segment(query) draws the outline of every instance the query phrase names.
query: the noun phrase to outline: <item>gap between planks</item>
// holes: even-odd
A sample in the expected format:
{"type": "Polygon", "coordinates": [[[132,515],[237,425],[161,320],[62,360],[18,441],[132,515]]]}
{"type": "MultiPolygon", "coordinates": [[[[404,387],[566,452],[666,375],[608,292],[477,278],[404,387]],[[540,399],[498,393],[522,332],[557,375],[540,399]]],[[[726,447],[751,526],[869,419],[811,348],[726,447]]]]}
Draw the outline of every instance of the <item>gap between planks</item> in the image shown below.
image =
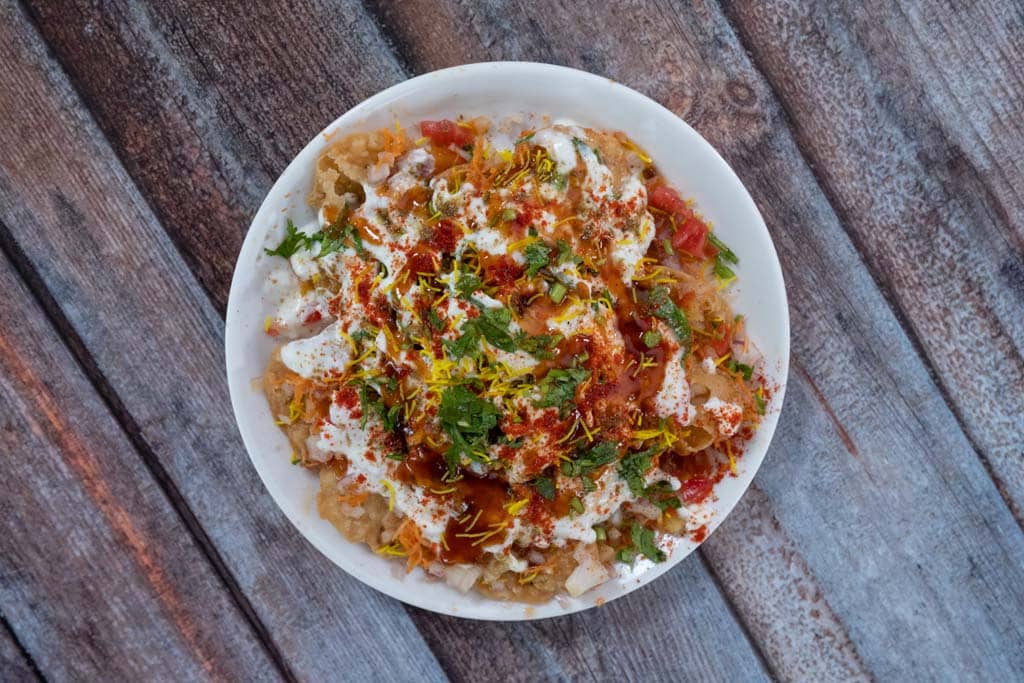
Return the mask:
{"type": "MultiPolygon", "coordinates": [[[[190,508],[142,436],[141,431],[97,366],[77,332],[63,314],[34,267],[21,250],[6,225],[0,221],[0,252],[7,258],[33,295],[60,340],[68,349],[92,387],[135,449],[141,460],[194,540],[253,631],[255,636],[274,663],[283,679],[289,681],[298,680],[274,643],[267,628],[258,617],[251,603],[241,590],[231,572],[190,508]]],[[[15,636],[9,624],[4,620],[4,624],[35,671],[39,673],[34,661],[15,636]]]]}
{"type": "MultiPolygon", "coordinates": [[[[850,241],[863,267],[882,296],[909,340],[914,352],[921,362],[974,454],[978,459],[1019,528],[1024,532],[1024,510],[1018,509],[1002,481],[995,473],[992,465],[972,435],[960,409],[952,397],[948,387],[925,348],[921,338],[906,312],[898,304],[891,288],[865,255],[866,251],[861,237],[847,228],[849,218],[829,185],[825,182],[817,165],[812,162],[803,136],[799,134],[794,122],[794,115],[785,98],[780,97],[776,82],[762,64],[756,52],[752,48],[749,37],[741,28],[732,8],[716,0],[719,9],[756,72],[760,75],[782,114],[781,118],[793,139],[801,160],[811,174],[817,187],[822,193],[850,241]]],[[[837,423],[844,437],[846,430],[837,423]]],[[[831,414],[831,409],[826,406],[826,410],[831,414]]]]}
{"type": "MultiPolygon", "coordinates": [[[[19,638],[4,614],[0,611],[0,639],[7,639],[13,646],[17,654],[22,658],[23,662],[28,668],[29,672],[35,676],[36,680],[41,681],[47,680],[42,674],[37,664],[31,654],[25,647],[19,638]]],[[[0,679],[7,680],[5,671],[0,670],[0,679]]]]}

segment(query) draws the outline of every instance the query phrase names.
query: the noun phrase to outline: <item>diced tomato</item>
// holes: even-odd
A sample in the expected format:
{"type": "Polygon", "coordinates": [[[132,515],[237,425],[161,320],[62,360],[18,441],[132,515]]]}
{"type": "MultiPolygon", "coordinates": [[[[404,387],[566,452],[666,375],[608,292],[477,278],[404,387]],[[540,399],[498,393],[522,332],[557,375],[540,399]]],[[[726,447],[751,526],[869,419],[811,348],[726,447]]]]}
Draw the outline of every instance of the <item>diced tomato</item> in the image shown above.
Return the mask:
{"type": "Polygon", "coordinates": [[[685,503],[690,504],[700,503],[708,497],[713,490],[714,482],[710,479],[702,477],[697,477],[686,480],[682,484],[682,497],[685,503]]]}
{"type": "Polygon", "coordinates": [[[673,215],[676,229],[671,238],[673,248],[699,259],[707,258],[707,240],[708,228],[706,224],[694,215],[692,211],[676,190],[666,185],[660,185],[649,189],[648,200],[649,205],[673,215]]]}
{"type": "Polygon", "coordinates": [[[472,129],[458,125],[457,123],[447,119],[436,121],[425,120],[419,123],[422,134],[436,144],[442,146],[453,144],[460,147],[473,143],[474,133],[472,129]]]}
{"type": "Polygon", "coordinates": [[[708,226],[697,218],[691,216],[681,221],[678,215],[675,220],[677,229],[671,239],[673,248],[686,253],[701,260],[706,257],[705,248],[707,242],[708,226]]]}
{"type": "Polygon", "coordinates": [[[718,357],[725,355],[729,350],[731,346],[731,341],[732,331],[731,326],[727,324],[723,324],[723,326],[715,333],[723,335],[721,339],[715,339],[710,342],[710,346],[714,349],[718,357]]]}
{"type": "Polygon", "coordinates": [[[689,207],[676,190],[666,185],[660,185],[649,190],[648,199],[648,203],[653,207],[669,213],[686,215],[690,213],[689,207]]]}
{"type": "Polygon", "coordinates": [[[321,321],[322,317],[321,311],[318,309],[313,309],[304,319],[304,323],[308,324],[312,324],[321,321]]]}

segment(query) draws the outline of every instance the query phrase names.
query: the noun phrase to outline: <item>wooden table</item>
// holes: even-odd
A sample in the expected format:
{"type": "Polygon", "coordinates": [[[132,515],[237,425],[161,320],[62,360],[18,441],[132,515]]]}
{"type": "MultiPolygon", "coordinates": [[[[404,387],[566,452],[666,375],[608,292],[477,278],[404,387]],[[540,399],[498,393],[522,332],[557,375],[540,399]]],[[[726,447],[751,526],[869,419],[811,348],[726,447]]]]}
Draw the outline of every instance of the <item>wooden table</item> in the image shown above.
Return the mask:
{"type": "Polygon", "coordinates": [[[292,679],[315,680],[765,679],[957,678],[1005,681],[1024,677],[1024,13],[1019,2],[794,3],[786,2],[611,3],[311,2],[301,9],[263,3],[111,2],[5,0],[0,11],[0,352],[0,613],[0,679],[292,679]],[[716,146],[741,176],[767,220],[786,272],[793,325],[793,367],[780,429],[755,484],[726,523],[693,555],[655,584],[597,610],[537,623],[475,623],[412,609],[360,585],[317,553],[279,513],[248,462],[231,414],[222,364],[223,317],[233,264],[251,217],[280,170],[317,130],[363,98],[414,74],[460,63],[496,59],[533,60],[573,65],[623,82],[669,106],[716,146]]]}

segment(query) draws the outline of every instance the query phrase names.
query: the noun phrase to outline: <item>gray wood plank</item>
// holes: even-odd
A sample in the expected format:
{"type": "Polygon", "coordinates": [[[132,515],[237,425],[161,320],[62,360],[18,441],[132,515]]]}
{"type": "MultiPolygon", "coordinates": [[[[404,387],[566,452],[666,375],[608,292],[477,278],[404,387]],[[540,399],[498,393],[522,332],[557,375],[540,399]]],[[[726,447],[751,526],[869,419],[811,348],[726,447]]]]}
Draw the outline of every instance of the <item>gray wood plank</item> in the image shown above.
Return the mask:
{"type": "Polygon", "coordinates": [[[34,663],[29,660],[10,631],[5,621],[0,624],[0,682],[7,683],[24,683],[41,680],[34,663]]]}
{"type": "Polygon", "coordinates": [[[850,672],[887,676],[1015,677],[1024,674],[1021,625],[1023,537],[901,323],[867,269],[799,150],[767,82],[750,62],[725,16],[715,6],[627,2],[605,4],[582,21],[570,7],[515,4],[409,3],[380,3],[382,22],[406,61],[421,71],[483,59],[529,59],[569,64],[601,73],[651,94],[695,126],[731,161],[766,216],[786,271],[794,328],[794,367],[779,435],[757,483],[764,496],[755,508],[745,507],[708,541],[706,557],[774,669],[782,678],[843,678],[850,672]],[[771,580],[745,577],[751,553],[734,551],[749,541],[729,537],[761,528],[768,536],[763,545],[774,552],[757,553],[765,575],[781,577],[788,590],[778,591],[771,580]],[[802,594],[820,595],[829,618],[816,620],[802,594]],[[779,614],[794,628],[782,637],[772,632],[779,614]],[[442,39],[454,24],[465,28],[458,41],[442,39]],[[744,517],[758,508],[779,524],[744,517]],[[825,657],[802,656],[799,650],[833,653],[825,657]]]}
{"type": "Polygon", "coordinates": [[[252,629],[135,452],[133,448],[6,259],[0,257],[0,287],[7,297],[0,315],[0,449],[5,453],[0,480],[0,598],[6,620],[15,625],[22,643],[45,676],[64,679],[95,678],[165,680],[221,678],[276,679],[279,674],[252,629]]]}
{"type": "Polygon", "coordinates": [[[793,123],[795,138],[874,277],[906,319],[906,326],[926,357],[956,415],[987,464],[1019,523],[1024,525],[1024,160],[1024,5],[998,2],[955,3],[937,9],[932,3],[866,4],[806,7],[786,2],[729,3],[728,8],[740,35],[793,123]]]}
{"type": "Polygon", "coordinates": [[[644,681],[677,678],[683,680],[767,680],[771,676],[748,643],[748,637],[736,621],[705,566],[695,554],[655,582],[609,604],[582,613],[536,622],[514,623],[474,622],[412,610],[415,621],[453,681],[480,681],[593,680],[644,681]]]}
{"type": "Polygon", "coordinates": [[[234,261],[253,214],[272,182],[307,141],[342,112],[382,88],[402,79],[403,74],[359,3],[353,0],[303,2],[300,11],[290,3],[109,2],[98,7],[92,2],[77,0],[59,3],[27,1],[31,15],[79,89],[155,213],[180,248],[188,264],[222,313],[225,309],[234,261]]]}
{"type": "MultiPolygon", "coordinates": [[[[687,595],[687,600],[660,601],[650,596],[604,610],[572,618],[572,639],[557,639],[558,630],[530,625],[482,626],[464,621],[443,619],[416,610],[414,619],[447,669],[454,677],[502,676],[519,670],[518,660],[533,656],[537,643],[545,642],[545,670],[554,677],[569,677],[589,672],[601,677],[627,675],[625,660],[592,656],[599,651],[598,637],[628,640],[640,634],[665,646],[651,651],[643,670],[687,671],[695,677],[764,677],[765,671],[703,564],[695,563],[662,582],[662,589],[671,584],[673,595],[687,595]],[[481,633],[516,633],[506,641],[502,667],[495,669],[488,649],[479,647],[481,633]],[[715,658],[705,657],[695,646],[703,640],[729,642],[734,645],[715,658]],[[603,626],[610,610],[619,615],[611,626],[603,626]],[[672,630],[662,629],[666,621],[680,624],[672,630]]],[[[230,71],[232,77],[210,86],[209,99],[235,103],[235,116],[252,117],[246,134],[261,140],[273,137],[278,124],[292,147],[254,146],[248,164],[283,167],[295,150],[346,106],[358,91],[338,87],[326,104],[295,108],[301,93],[322,93],[325,66],[316,63],[294,71],[287,60],[265,64],[240,63],[234,42],[226,41],[224,25],[233,28],[232,40],[244,45],[259,45],[299,29],[283,22],[262,23],[242,14],[226,18],[213,11],[186,12],[164,2],[152,11],[160,17],[160,27],[186,26],[196,50],[164,46],[159,31],[152,45],[140,44],[136,28],[132,40],[123,45],[118,31],[127,30],[127,15],[110,9],[105,21],[121,26],[108,36],[97,20],[85,40],[85,31],[66,21],[44,21],[43,30],[55,43],[57,53],[77,55],[66,63],[73,73],[87,74],[87,81],[78,83],[93,99],[94,109],[107,126],[135,125],[123,119],[148,116],[138,99],[110,93],[115,88],[97,75],[127,68],[123,80],[144,81],[134,70],[145,66],[126,57],[127,67],[99,50],[130,50],[132,55],[160,54],[164,64],[173,57],[181,66],[156,70],[157,79],[170,72],[168,90],[193,88],[190,78],[178,74],[230,71]],[[280,103],[253,103],[244,88],[268,78],[266,69],[279,74],[292,90],[280,103]]],[[[170,210],[193,199],[143,173],[136,177],[153,201],[166,202],[170,210]]],[[[183,144],[176,129],[156,130],[148,126],[132,135],[163,135],[164,141],[136,142],[166,160],[168,150],[183,144]]],[[[384,85],[371,68],[358,84],[364,96],[384,85]]],[[[218,131],[236,122],[220,121],[209,124],[218,131]]],[[[181,217],[176,215],[169,229],[182,229],[181,217]]],[[[124,145],[124,133],[112,132],[115,143],[124,145]]],[[[144,166],[141,157],[127,163],[133,169],[144,166]]],[[[301,59],[319,58],[317,53],[298,52],[301,59]]],[[[50,19],[46,7],[39,7],[40,17],[50,19]]],[[[127,146],[120,149],[123,156],[136,153],[127,146]]],[[[261,195],[249,208],[254,212],[261,195]]],[[[370,55],[371,65],[381,57],[370,55]]],[[[207,258],[200,252],[194,259],[207,258]]]]}
{"type": "MultiPolygon", "coordinates": [[[[93,355],[98,378],[117,399],[138,438],[166,470],[169,480],[211,539],[229,571],[298,678],[416,679],[439,680],[445,677],[401,605],[365,588],[336,568],[303,541],[267,496],[237,437],[223,376],[223,331],[220,319],[56,66],[49,60],[39,39],[17,10],[5,7],[0,27],[0,104],[6,124],[0,128],[0,218],[53,299],[56,314],[64,317],[93,355]]],[[[59,609],[60,603],[39,603],[36,608],[59,609]]],[[[20,438],[20,431],[9,430],[9,439],[20,438]]]]}

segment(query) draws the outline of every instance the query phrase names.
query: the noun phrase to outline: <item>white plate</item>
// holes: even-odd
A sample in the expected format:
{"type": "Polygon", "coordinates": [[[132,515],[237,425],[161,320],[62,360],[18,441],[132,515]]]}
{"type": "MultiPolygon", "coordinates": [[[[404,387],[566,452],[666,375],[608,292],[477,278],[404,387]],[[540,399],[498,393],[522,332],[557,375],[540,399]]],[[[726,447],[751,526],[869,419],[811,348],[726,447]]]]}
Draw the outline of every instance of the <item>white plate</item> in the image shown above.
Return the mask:
{"type": "Polygon", "coordinates": [[[687,197],[696,199],[697,207],[740,258],[737,283],[731,290],[735,311],[745,314],[750,337],[766,359],[765,369],[771,383],[778,386],[766,417],[739,464],[739,477],[727,477],[716,487],[709,532],[719,525],[746,490],[763,459],[779,418],[788,368],[789,320],[783,279],[776,253],[761,215],[737,176],[708,142],[675,115],[652,100],[624,86],[592,74],[545,64],[507,62],[466,65],[426,74],[391,87],[345,113],[308,144],[277,180],[254,218],[236,265],[228,304],[226,338],[226,365],[234,412],[249,456],[275,501],[300,532],[321,552],[358,580],[406,603],[446,614],[488,620],[535,619],[570,613],[620,597],[670,570],[699,545],[687,539],[676,542],[667,561],[657,566],[645,561],[578,599],[562,599],[530,608],[486,599],[474,593],[462,594],[440,582],[428,580],[420,570],[406,576],[401,564],[378,556],[363,545],[350,543],[315,511],[316,475],[290,464],[291,446],[276,426],[256,379],[261,375],[275,342],[263,333],[264,319],[274,312],[275,301],[263,294],[264,280],[275,259],[264,256],[261,249],[281,233],[286,216],[301,224],[315,218],[304,199],[312,183],[313,166],[330,133],[369,130],[392,125],[396,117],[408,127],[421,120],[483,115],[498,120],[515,113],[572,119],[588,127],[623,130],[651,155],[663,175],[687,197]]]}

